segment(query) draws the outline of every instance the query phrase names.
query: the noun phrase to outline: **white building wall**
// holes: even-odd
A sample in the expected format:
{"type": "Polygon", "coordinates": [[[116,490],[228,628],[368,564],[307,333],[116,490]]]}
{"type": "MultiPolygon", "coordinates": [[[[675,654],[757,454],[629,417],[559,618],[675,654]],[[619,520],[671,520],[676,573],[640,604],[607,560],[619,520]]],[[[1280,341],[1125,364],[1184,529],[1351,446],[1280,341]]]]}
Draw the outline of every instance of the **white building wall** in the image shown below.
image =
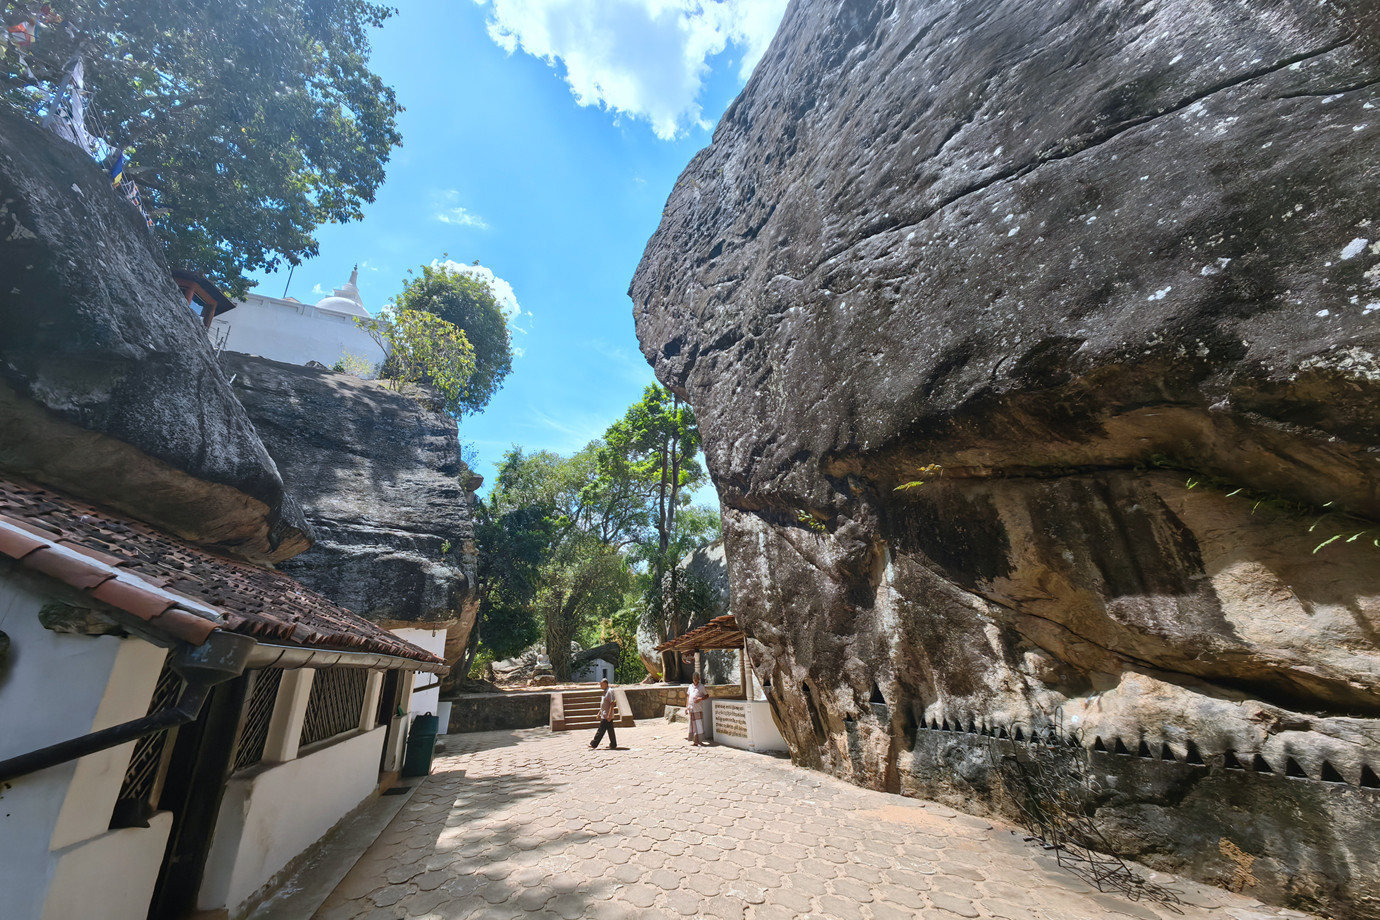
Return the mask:
{"type": "MultiPolygon", "coordinates": [[[[439,715],[439,676],[429,673],[419,672],[414,675],[414,686],[436,685],[420,692],[412,692],[411,703],[408,707],[409,717],[413,718],[420,714],[439,715]]],[[[389,631],[397,637],[420,647],[438,657],[444,657],[446,634],[445,629],[401,628],[389,631]]]]}
{"type": "Polygon", "coordinates": [[[303,365],[313,360],[330,367],[347,352],[362,357],[374,364],[384,361],[385,352],[367,333],[355,324],[355,317],[322,310],[311,304],[251,294],[232,310],[214,319],[211,331],[212,342],[223,342],[223,350],[255,355],[296,365],[303,365]]]}
{"type": "Polygon", "coordinates": [[[172,824],[172,813],[157,812],[149,820],[150,828],[130,828],[110,831],[61,852],[42,916],[43,920],[69,920],[88,917],[103,920],[146,920],[152,894],[158,876],[172,824]]]}
{"type": "Polygon", "coordinates": [[[382,727],[327,744],[300,758],[232,778],[227,784],[198,901],[200,910],[226,909],[234,918],[241,907],[293,859],[325,835],[339,821],[373,793],[377,786],[380,760],[386,730],[382,727]]]}
{"type": "Polygon", "coordinates": [[[615,665],[603,659],[593,659],[584,663],[576,670],[571,673],[573,681],[587,682],[592,681],[596,682],[605,678],[613,682],[615,675],[615,665]]]}
{"type": "MultiPolygon", "coordinates": [[[[133,742],[20,778],[0,791],[0,889],[5,920],[87,916],[143,918],[153,887],[131,887],[114,897],[110,888],[73,881],[82,866],[120,841],[122,877],[130,883],[157,874],[169,830],[167,820],[152,821],[149,829],[107,830],[132,747],[133,742]]],[[[48,597],[36,591],[29,579],[0,579],[0,627],[10,638],[9,664],[0,679],[0,760],[145,716],[166,651],[138,639],[61,635],[45,629],[36,617],[48,597]]]]}

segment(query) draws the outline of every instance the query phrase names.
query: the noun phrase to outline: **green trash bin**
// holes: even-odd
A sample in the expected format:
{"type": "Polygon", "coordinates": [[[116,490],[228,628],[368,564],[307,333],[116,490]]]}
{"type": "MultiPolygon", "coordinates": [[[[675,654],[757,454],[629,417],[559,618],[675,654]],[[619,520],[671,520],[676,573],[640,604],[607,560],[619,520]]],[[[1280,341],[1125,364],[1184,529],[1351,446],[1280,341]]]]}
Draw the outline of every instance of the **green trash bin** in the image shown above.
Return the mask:
{"type": "Polygon", "coordinates": [[[413,721],[407,742],[403,767],[401,773],[402,777],[419,777],[429,775],[431,770],[439,724],[438,716],[431,714],[418,715],[413,721]]]}

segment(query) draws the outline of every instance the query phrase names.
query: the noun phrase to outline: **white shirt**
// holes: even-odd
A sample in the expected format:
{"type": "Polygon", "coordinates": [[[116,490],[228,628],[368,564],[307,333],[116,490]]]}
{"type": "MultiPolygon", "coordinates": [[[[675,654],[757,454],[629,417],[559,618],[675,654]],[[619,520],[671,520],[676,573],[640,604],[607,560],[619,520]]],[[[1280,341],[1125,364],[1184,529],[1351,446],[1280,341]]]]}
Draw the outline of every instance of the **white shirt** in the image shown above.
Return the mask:
{"type": "Polygon", "coordinates": [[[612,720],[613,716],[613,712],[616,706],[616,698],[614,689],[611,687],[604,692],[600,703],[599,716],[600,720],[612,720]]]}

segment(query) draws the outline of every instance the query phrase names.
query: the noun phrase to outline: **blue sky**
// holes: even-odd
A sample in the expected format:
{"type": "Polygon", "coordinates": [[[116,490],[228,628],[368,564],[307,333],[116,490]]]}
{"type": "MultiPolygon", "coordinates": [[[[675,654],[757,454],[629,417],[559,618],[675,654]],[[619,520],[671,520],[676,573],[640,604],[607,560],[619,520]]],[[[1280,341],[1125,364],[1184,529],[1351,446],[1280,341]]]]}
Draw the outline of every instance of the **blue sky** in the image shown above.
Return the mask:
{"type": "MultiPolygon", "coordinates": [[[[314,301],[345,281],[357,261],[364,304],[374,313],[399,291],[407,270],[447,255],[460,264],[477,260],[510,286],[522,314],[515,320],[514,344],[521,352],[506,383],[481,416],[461,420],[460,438],[478,451],[480,472],[492,481],[496,463],[511,445],[570,453],[599,435],[655,380],[637,347],[627,287],[676,177],[698,149],[709,143],[713,125],[738,92],[778,25],[786,0],[396,0],[401,11],[374,35],[373,68],[399,95],[403,146],[391,158],[386,182],[360,222],[319,229],[320,256],[296,268],[288,295],[314,301]]],[[[258,291],[281,297],[287,275],[264,277],[258,291]]],[[[714,504],[712,486],[695,497],[714,504]]]]}

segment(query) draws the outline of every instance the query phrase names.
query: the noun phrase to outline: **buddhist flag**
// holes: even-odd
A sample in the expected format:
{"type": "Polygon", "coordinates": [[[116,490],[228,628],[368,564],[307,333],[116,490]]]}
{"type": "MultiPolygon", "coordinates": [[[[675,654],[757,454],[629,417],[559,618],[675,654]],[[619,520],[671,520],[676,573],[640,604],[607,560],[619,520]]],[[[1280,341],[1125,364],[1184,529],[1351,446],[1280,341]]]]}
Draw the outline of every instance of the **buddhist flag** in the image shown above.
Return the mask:
{"type": "Polygon", "coordinates": [[[122,150],[118,155],[116,160],[110,169],[110,173],[113,186],[119,186],[123,178],[123,171],[126,161],[125,153],[122,150]]]}

